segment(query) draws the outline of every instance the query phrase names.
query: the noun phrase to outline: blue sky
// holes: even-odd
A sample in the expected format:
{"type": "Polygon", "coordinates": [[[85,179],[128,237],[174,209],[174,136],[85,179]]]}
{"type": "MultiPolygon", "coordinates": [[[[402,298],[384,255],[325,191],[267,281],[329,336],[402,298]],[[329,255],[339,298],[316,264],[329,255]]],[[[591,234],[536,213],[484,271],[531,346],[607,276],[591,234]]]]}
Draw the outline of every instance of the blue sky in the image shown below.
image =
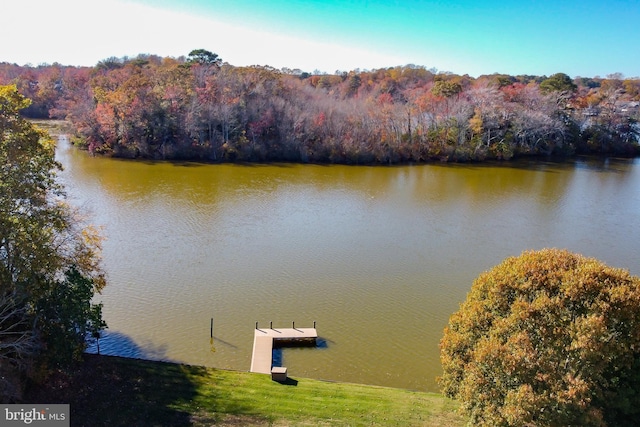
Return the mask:
{"type": "Polygon", "coordinates": [[[640,1],[549,0],[508,2],[457,0],[453,1],[401,0],[180,0],[43,0],[17,1],[3,7],[3,20],[0,30],[0,61],[37,64],[57,62],[70,65],[92,65],[110,56],[123,57],[146,53],[177,57],[197,48],[203,48],[219,54],[226,61],[234,65],[265,65],[331,72],[338,70],[367,69],[413,64],[473,76],[495,73],[549,75],[560,71],[573,76],[604,76],[618,71],[628,77],[640,76],[640,1]]]}

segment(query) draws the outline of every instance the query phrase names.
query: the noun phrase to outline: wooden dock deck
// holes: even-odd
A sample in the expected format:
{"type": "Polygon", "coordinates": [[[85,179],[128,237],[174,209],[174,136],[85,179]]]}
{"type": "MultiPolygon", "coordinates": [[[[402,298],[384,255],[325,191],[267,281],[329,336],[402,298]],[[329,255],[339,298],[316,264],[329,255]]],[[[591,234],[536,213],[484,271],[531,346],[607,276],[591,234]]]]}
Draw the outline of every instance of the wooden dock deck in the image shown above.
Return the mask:
{"type": "Polygon", "coordinates": [[[259,373],[270,374],[272,366],[272,355],[274,340],[290,341],[292,343],[299,341],[303,342],[317,339],[318,335],[315,327],[313,328],[280,328],[276,329],[268,328],[256,328],[254,332],[254,340],[251,367],[250,372],[259,373]]]}

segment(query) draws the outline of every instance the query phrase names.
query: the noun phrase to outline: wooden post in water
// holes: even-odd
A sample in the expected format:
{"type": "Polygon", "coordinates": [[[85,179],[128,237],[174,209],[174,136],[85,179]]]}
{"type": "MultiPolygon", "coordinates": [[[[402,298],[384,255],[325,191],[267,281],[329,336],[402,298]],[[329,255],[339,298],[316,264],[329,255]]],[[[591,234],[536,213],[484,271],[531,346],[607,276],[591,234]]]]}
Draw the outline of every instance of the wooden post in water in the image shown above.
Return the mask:
{"type": "Polygon", "coordinates": [[[258,321],[256,321],[255,324],[255,329],[258,329],[258,321]]]}
{"type": "Polygon", "coordinates": [[[295,329],[295,321],[292,321],[292,328],[295,329]]]}
{"type": "Polygon", "coordinates": [[[270,321],[270,329],[273,329],[272,324],[274,322],[270,321]]]}
{"type": "Polygon", "coordinates": [[[211,318],[210,327],[210,337],[213,338],[213,318],[211,318]]]}
{"type": "Polygon", "coordinates": [[[316,321],[313,321],[313,327],[315,330],[316,326],[316,321]]]}

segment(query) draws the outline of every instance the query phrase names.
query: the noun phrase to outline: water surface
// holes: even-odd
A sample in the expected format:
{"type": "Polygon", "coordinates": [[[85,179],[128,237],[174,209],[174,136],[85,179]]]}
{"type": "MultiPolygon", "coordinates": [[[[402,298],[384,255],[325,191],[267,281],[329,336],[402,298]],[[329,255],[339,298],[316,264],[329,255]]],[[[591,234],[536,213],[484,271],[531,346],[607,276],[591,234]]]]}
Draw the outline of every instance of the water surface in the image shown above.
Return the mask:
{"type": "Polygon", "coordinates": [[[110,283],[100,297],[109,329],[100,344],[103,353],[162,359],[243,371],[249,370],[255,322],[288,328],[293,320],[302,328],[316,321],[324,348],[285,349],[281,356],[290,376],[356,382],[437,392],[435,377],[441,373],[437,345],[448,318],[464,299],[475,277],[504,259],[528,249],[559,247],[601,259],[605,263],[640,274],[640,162],[631,160],[580,160],[567,164],[527,162],[504,165],[432,165],[389,167],[359,167],[303,165],[216,165],[129,161],[91,157],[61,141],[57,156],[66,168],[62,175],[72,202],[87,209],[94,224],[102,226],[106,238],[103,256],[110,283]],[[210,342],[210,318],[214,319],[214,341],[210,342]]]}

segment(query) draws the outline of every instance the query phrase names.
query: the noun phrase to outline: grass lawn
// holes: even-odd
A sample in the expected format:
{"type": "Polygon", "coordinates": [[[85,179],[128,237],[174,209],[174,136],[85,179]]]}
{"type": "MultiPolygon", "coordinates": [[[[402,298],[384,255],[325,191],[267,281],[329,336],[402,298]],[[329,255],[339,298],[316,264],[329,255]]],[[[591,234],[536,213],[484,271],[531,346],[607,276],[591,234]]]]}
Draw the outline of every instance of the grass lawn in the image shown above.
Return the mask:
{"type": "Polygon", "coordinates": [[[106,356],[85,355],[85,361],[70,375],[57,374],[43,386],[32,387],[26,394],[26,403],[70,403],[72,426],[246,426],[335,426],[463,426],[467,420],[457,413],[458,404],[435,393],[415,392],[399,389],[291,378],[285,385],[272,381],[269,375],[106,356]]]}

